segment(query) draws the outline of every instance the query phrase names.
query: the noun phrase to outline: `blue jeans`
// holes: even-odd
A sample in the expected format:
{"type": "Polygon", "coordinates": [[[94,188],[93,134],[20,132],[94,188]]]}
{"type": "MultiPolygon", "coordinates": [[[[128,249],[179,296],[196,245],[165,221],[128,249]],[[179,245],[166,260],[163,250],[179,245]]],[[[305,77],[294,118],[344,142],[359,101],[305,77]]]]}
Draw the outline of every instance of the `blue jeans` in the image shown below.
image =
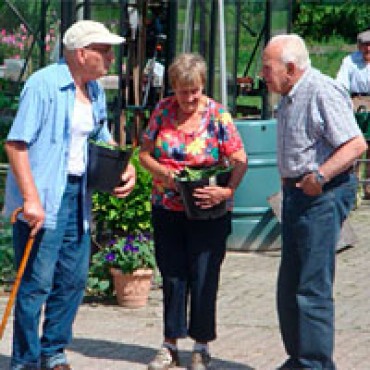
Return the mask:
{"type": "MultiPolygon", "coordinates": [[[[18,291],[14,314],[14,324],[13,349],[11,363],[11,369],[38,369],[41,365],[47,368],[67,362],[63,351],[72,338],[72,325],[84,294],[88,271],[90,251],[90,240],[89,233],[83,233],[81,190],[82,183],[80,179],[69,177],[58,215],[57,225],[55,229],[42,229],[36,237],[26,269],[18,291]],[[44,304],[44,321],[42,327],[41,340],[38,333],[41,311],[44,304]]],[[[19,266],[29,234],[29,228],[27,224],[18,220],[13,226],[13,239],[17,266],[19,266]]]]}
{"type": "Polygon", "coordinates": [[[164,337],[174,339],[189,336],[193,339],[200,342],[207,342],[216,339],[216,303],[220,272],[226,249],[226,241],[231,229],[231,214],[219,218],[210,220],[191,220],[187,219],[184,212],[177,212],[154,208],[152,213],[156,258],[163,280],[164,312],[164,337]],[[189,323],[188,324],[187,309],[188,295],[190,295],[189,323]]]}
{"type": "Polygon", "coordinates": [[[277,288],[277,303],[280,328],[285,348],[289,358],[282,368],[287,369],[336,369],[333,361],[334,337],[334,313],[333,290],[336,245],[340,235],[341,226],[354,204],[356,194],[357,180],[353,174],[344,174],[338,176],[324,187],[324,191],[321,195],[312,197],[306,195],[299,189],[292,187],[284,187],[283,192],[282,244],[282,255],[277,288]]]}

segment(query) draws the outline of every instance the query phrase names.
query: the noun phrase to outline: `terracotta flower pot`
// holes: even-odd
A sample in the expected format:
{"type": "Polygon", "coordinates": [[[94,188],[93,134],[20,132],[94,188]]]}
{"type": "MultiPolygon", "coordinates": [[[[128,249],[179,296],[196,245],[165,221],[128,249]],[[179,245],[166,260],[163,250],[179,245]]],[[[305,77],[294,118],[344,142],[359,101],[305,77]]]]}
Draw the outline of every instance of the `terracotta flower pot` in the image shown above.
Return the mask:
{"type": "Polygon", "coordinates": [[[130,308],[137,308],[145,306],[147,303],[153,274],[153,270],[149,269],[139,269],[130,274],[125,274],[121,271],[112,267],[110,271],[113,277],[113,281],[119,307],[120,306],[130,308]]]}

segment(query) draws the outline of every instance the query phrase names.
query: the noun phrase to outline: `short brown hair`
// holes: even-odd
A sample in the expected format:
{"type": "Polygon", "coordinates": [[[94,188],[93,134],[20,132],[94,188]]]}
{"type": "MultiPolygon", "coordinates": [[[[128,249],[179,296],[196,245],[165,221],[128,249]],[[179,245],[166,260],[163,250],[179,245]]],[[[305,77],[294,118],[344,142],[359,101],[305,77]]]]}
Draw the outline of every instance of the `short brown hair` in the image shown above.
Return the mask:
{"type": "Polygon", "coordinates": [[[201,83],[204,87],[206,80],[206,73],[207,69],[206,64],[204,58],[200,55],[196,53],[182,53],[176,57],[170,66],[168,70],[169,81],[172,88],[175,88],[178,83],[181,85],[186,86],[200,85],[201,83]]]}

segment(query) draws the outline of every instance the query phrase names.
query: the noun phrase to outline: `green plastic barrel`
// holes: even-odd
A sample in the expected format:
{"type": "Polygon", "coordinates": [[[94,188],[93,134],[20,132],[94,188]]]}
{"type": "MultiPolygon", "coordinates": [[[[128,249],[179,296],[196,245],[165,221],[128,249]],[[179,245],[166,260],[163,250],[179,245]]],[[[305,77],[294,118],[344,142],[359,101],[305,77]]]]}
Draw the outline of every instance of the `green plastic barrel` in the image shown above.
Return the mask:
{"type": "Polygon", "coordinates": [[[242,138],[248,157],[248,170],[244,177],[235,194],[234,207],[232,216],[232,233],[229,238],[227,247],[231,250],[264,250],[280,248],[280,225],[271,208],[267,198],[280,191],[280,179],[277,168],[276,149],[276,120],[273,119],[269,120],[236,120],[235,123],[242,138]]]}
{"type": "Polygon", "coordinates": [[[365,138],[368,142],[370,139],[370,112],[364,111],[363,112],[359,112],[355,113],[355,117],[359,127],[364,135],[365,138]]]}

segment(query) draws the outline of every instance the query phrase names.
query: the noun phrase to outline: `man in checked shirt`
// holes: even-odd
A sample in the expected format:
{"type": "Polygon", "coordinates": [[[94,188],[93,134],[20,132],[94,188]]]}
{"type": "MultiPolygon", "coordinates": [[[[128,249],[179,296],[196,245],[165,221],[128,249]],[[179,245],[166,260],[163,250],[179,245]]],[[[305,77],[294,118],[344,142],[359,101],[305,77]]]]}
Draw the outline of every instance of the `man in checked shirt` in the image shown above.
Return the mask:
{"type": "Polygon", "coordinates": [[[278,128],[277,154],[279,171],[282,179],[283,198],[282,229],[282,254],[277,285],[277,305],[280,328],[288,358],[280,369],[336,369],[333,359],[334,337],[334,315],[333,288],[336,244],[339,237],[341,226],[354,204],[357,184],[356,178],[352,171],[353,163],[366,149],[366,142],[354,119],[350,98],[347,92],[332,79],[310,66],[310,58],[304,41],[296,34],[274,36],[268,43],[263,54],[262,75],[269,90],[282,95],[277,114],[278,128]]]}

